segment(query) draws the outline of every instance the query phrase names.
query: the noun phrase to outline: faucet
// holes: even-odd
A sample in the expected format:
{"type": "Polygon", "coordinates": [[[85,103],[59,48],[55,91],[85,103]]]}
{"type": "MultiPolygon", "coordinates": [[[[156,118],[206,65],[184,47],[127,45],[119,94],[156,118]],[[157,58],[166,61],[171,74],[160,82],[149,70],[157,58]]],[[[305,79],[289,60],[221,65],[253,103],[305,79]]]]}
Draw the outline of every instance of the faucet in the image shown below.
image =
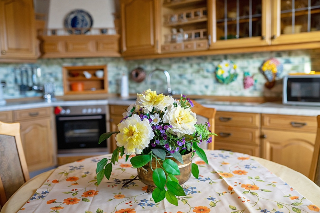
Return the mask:
{"type": "Polygon", "coordinates": [[[158,68],[154,70],[148,75],[148,81],[149,85],[151,82],[151,78],[153,74],[153,73],[158,71],[162,72],[166,75],[167,83],[167,93],[168,95],[172,95],[172,91],[170,81],[170,75],[168,71],[161,69],[158,68]]]}

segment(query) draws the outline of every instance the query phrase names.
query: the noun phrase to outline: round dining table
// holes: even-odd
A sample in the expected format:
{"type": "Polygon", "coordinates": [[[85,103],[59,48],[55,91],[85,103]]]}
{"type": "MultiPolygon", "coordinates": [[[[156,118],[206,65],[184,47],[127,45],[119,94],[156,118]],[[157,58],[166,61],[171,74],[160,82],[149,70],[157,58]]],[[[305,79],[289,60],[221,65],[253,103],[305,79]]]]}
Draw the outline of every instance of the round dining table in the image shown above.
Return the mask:
{"type": "Polygon", "coordinates": [[[214,150],[206,150],[209,163],[205,164],[198,156],[194,156],[193,162],[199,166],[199,179],[192,177],[183,185],[186,195],[178,197],[178,206],[174,206],[165,200],[158,203],[153,202],[152,195],[146,192],[146,186],[137,179],[123,187],[124,179],[136,177],[136,169],[132,168],[130,162],[121,159],[114,166],[110,180],[104,179],[100,185],[96,185],[96,164],[103,158],[111,158],[110,154],[85,159],[61,166],[32,178],[21,187],[6,203],[1,210],[1,213],[32,212],[59,212],[106,213],[165,212],[169,213],[200,212],[274,212],[278,213],[285,212],[320,212],[320,187],[302,174],[282,165],[260,158],[238,153],[214,150]]]}

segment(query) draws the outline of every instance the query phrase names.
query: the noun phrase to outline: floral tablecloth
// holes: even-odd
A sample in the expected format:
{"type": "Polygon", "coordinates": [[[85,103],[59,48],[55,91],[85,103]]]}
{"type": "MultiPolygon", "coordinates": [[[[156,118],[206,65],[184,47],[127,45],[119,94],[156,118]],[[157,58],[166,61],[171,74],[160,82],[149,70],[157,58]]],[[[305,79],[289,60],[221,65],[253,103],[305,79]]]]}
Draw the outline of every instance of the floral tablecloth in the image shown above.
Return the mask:
{"type": "Polygon", "coordinates": [[[123,184],[136,176],[137,170],[131,167],[130,161],[126,162],[122,158],[114,167],[110,180],[104,179],[100,185],[96,186],[96,176],[95,171],[97,162],[105,157],[111,158],[111,155],[94,157],[68,164],[58,167],[46,181],[21,209],[20,213],[32,212],[39,213],[53,212],[60,213],[133,213],[139,212],[168,213],[200,213],[217,212],[221,213],[230,212],[271,212],[275,213],[296,212],[320,212],[320,209],[271,172],[247,155],[223,151],[206,151],[209,162],[208,166],[197,156],[193,157],[193,162],[199,165],[200,175],[197,180],[192,176],[183,186],[187,196],[179,197],[178,207],[173,205],[164,200],[158,203],[153,202],[152,195],[146,192],[147,187],[138,180],[132,181],[123,188],[123,184]]]}

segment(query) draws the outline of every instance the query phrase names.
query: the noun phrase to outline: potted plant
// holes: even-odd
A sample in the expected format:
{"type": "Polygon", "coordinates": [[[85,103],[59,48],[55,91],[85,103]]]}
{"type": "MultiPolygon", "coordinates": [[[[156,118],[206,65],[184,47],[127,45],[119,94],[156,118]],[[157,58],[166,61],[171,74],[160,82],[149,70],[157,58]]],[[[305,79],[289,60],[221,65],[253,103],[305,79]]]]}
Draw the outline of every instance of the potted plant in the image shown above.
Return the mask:
{"type": "Polygon", "coordinates": [[[173,205],[179,205],[176,196],[185,196],[185,192],[180,185],[187,181],[192,173],[195,178],[198,178],[199,172],[198,166],[190,161],[195,152],[203,161],[208,162],[205,152],[198,145],[203,142],[208,143],[212,142],[211,136],[216,135],[208,130],[210,123],[202,124],[196,124],[196,114],[190,110],[193,105],[192,101],[185,96],[181,96],[179,100],[175,100],[170,96],[159,94],[149,89],[145,91],[141,94],[137,94],[137,99],[135,104],[130,105],[126,112],[123,113],[123,120],[119,123],[117,132],[108,132],[101,135],[99,139],[99,143],[109,138],[112,134],[116,134],[117,147],[113,152],[111,160],[105,158],[98,162],[96,171],[97,175],[97,184],[100,184],[104,176],[109,180],[112,170],[112,165],[118,161],[119,157],[126,155],[126,162],[130,155],[136,155],[129,160],[133,167],[137,169],[139,179],[144,183],[148,185],[148,191],[152,193],[152,197],[156,203],[166,198],[173,205]]]}

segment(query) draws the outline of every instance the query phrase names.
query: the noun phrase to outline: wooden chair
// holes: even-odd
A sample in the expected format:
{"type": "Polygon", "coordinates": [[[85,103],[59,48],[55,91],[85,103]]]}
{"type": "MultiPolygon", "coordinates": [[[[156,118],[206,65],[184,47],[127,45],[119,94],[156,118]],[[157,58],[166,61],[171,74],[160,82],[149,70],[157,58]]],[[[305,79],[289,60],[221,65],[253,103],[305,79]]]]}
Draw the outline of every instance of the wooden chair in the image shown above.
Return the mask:
{"type": "Polygon", "coordinates": [[[20,134],[20,123],[11,123],[11,124],[0,122],[0,209],[6,202],[29,178],[29,174],[21,141],[20,134]]]}
{"type": "MultiPolygon", "coordinates": [[[[203,106],[197,102],[193,100],[192,101],[194,105],[195,106],[191,108],[192,111],[197,114],[198,123],[200,123],[209,122],[210,126],[209,129],[213,132],[215,131],[214,124],[215,124],[215,120],[216,109],[212,108],[208,108],[203,106]]],[[[208,145],[207,149],[212,150],[214,149],[214,137],[212,137],[212,142],[208,144],[208,145]]]]}
{"type": "Polygon", "coordinates": [[[314,149],[314,151],[311,163],[309,178],[313,181],[319,186],[320,186],[320,115],[318,115],[317,118],[317,128],[316,139],[314,149]]]}

